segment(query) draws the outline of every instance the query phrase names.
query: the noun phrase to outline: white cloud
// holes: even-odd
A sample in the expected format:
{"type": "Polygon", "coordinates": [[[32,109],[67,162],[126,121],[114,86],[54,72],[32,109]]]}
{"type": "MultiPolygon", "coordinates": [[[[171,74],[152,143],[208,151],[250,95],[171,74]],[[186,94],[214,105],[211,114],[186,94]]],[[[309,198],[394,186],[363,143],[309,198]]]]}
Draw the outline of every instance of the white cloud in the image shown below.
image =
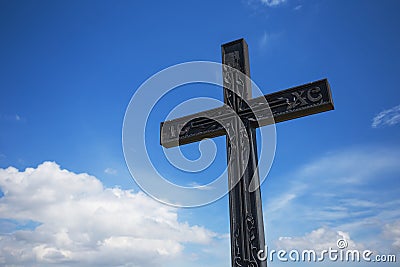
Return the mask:
{"type": "Polygon", "coordinates": [[[275,7],[285,3],[287,1],[285,0],[262,0],[260,1],[268,6],[273,7],[275,7]]]}
{"type": "Polygon", "coordinates": [[[0,187],[4,195],[0,200],[0,217],[11,220],[40,222],[39,226],[33,229],[14,230],[9,233],[0,235],[0,265],[19,266],[160,266],[170,260],[180,258],[187,244],[207,245],[212,243],[216,234],[202,227],[178,221],[177,209],[160,204],[143,194],[117,188],[104,188],[101,182],[94,177],[84,173],[78,174],[62,169],[54,162],[45,162],[36,168],[28,168],[24,171],[19,171],[15,168],[0,169],[0,187]]]}
{"type": "Polygon", "coordinates": [[[292,249],[301,250],[314,250],[319,252],[323,250],[327,250],[330,248],[334,249],[338,249],[337,242],[338,240],[342,239],[346,240],[349,249],[361,249],[365,247],[361,244],[356,244],[350,237],[349,233],[341,231],[335,230],[326,227],[322,227],[309,232],[302,236],[296,237],[280,237],[276,243],[278,249],[284,249],[288,251],[292,249]]]}
{"type": "MultiPolygon", "coordinates": [[[[395,245],[399,238],[392,241],[388,239],[384,240],[380,236],[386,224],[391,224],[400,219],[400,199],[399,182],[400,166],[398,162],[400,151],[395,149],[386,149],[374,147],[368,148],[355,148],[325,155],[302,166],[292,173],[286,173],[285,176],[273,178],[266,187],[265,212],[265,221],[267,221],[267,233],[269,227],[273,229],[269,236],[271,242],[278,240],[280,236],[300,236],[304,234],[301,229],[311,230],[329,227],[335,231],[341,231],[349,233],[356,242],[368,245],[368,249],[382,250],[395,245]]],[[[297,238],[295,242],[301,242],[297,238]]]]}
{"type": "Polygon", "coordinates": [[[12,121],[17,122],[26,121],[21,116],[17,114],[11,115],[4,114],[0,114],[0,120],[7,121],[12,121]]]}
{"type": "Polygon", "coordinates": [[[398,220],[390,224],[386,224],[384,227],[384,235],[388,238],[393,241],[392,244],[393,249],[399,251],[400,251],[400,220],[398,220]]]}
{"type": "Polygon", "coordinates": [[[265,31],[264,31],[259,38],[258,44],[260,49],[261,50],[265,50],[266,48],[270,49],[275,48],[276,45],[280,43],[279,42],[283,34],[283,32],[277,32],[273,33],[265,31]]]}
{"type": "Polygon", "coordinates": [[[188,185],[188,187],[195,187],[201,190],[212,190],[213,188],[212,186],[208,185],[203,185],[196,182],[190,182],[188,185]]]}
{"type": "Polygon", "coordinates": [[[268,205],[266,211],[267,214],[277,211],[283,208],[291,202],[297,196],[293,193],[288,193],[286,194],[281,195],[283,196],[279,196],[268,203],[268,205]]]}
{"type": "Polygon", "coordinates": [[[268,34],[265,32],[264,32],[259,42],[259,44],[261,48],[266,46],[268,42],[269,38],[268,34]]]}
{"type": "Polygon", "coordinates": [[[117,175],[117,173],[118,173],[116,169],[111,168],[107,168],[103,171],[107,174],[112,175],[117,175]]]}
{"type": "Polygon", "coordinates": [[[302,7],[302,5],[297,5],[294,9],[295,11],[296,9],[296,11],[301,9],[302,7]]]}
{"type": "Polygon", "coordinates": [[[373,118],[372,125],[370,125],[374,128],[377,128],[383,126],[391,126],[400,123],[400,105],[398,105],[394,107],[383,111],[378,114],[373,118]]]}

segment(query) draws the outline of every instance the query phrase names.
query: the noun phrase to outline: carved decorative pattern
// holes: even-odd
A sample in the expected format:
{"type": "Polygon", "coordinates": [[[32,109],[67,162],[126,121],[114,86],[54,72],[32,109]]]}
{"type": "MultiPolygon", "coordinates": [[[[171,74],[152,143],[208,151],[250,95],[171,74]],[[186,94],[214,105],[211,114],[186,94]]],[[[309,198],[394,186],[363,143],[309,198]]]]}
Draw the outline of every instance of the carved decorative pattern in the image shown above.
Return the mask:
{"type": "MultiPolygon", "coordinates": [[[[272,123],[272,116],[275,122],[279,122],[299,117],[313,114],[333,109],[333,104],[327,80],[323,80],[300,86],[275,93],[255,98],[248,101],[249,106],[237,113],[243,120],[258,121],[253,127],[260,127],[272,123]],[[265,101],[269,103],[269,108],[265,105],[265,101]]],[[[236,116],[228,106],[218,108],[203,112],[198,113],[178,119],[164,122],[161,128],[161,144],[167,147],[198,141],[204,138],[214,137],[226,134],[224,127],[218,121],[222,122],[225,124],[231,120],[232,116],[236,116]]],[[[228,105],[233,105],[236,103],[231,99],[233,94],[229,98],[228,105]]]]}
{"type": "Polygon", "coordinates": [[[242,255],[240,249],[240,244],[239,246],[240,240],[240,229],[238,224],[236,222],[235,226],[236,225],[234,233],[234,260],[235,266],[233,267],[242,267],[243,265],[243,260],[242,255]]]}
{"type": "Polygon", "coordinates": [[[250,255],[249,262],[248,266],[254,267],[258,267],[257,258],[257,254],[259,250],[259,248],[257,242],[258,241],[256,237],[257,233],[256,234],[255,220],[251,214],[248,214],[246,217],[248,236],[248,241],[250,245],[250,255]]]}
{"type": "Polygon", "coordinates": [[[333,109],[333,104],[329,85],[326,79],[288,89],[274,93],[251,99],[251,87],[247,76],[250,76],[249,70],[247,44],[242,39],[223,45],[223,81],[225,106],[161,123],[160,141],[163,146],[168,147],[199,141],[203,139],[227,134],[228,171],[229,185],[231,189],[229,193],[231,229],[231,243],[232,263],[233,267],[266,267],[266,262],[257,258],[258,251],[264,247],[264,236],[261,205],[260,189],[251,190],[252,180],[259,182],[257,167],[257,153],[255,128],[276,122],[280,122],[333,109]]]}

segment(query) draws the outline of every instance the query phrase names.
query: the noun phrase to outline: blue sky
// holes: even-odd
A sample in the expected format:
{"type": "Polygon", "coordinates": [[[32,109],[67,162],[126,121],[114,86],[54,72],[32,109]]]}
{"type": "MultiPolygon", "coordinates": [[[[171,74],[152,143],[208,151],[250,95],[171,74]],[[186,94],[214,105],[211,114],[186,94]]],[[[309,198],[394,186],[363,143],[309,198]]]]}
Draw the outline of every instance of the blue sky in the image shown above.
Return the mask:
{"type": "MultiPolygon", "coordinates": [[[[220,45],[244,36],[249,46],[251,77],[265,94],[327,77],[330,83],[335,104],[334,111],[295,120],[276,125],[277,143],[275,158],[269,175],[261,187],[267,242],[271,248],[319,248],[334,245],[338,237],[345,237],[354,248],[400,255],[399,165],[400,147],[400,94],[397,87],[400,64],[400,40],[397,27],[400,23],[398,1],[316,1],[312,0],[184,1],[4,1],[0,2],[0,191],[0,265],[37,266],[171,266],[227,266],[229,262],[229,221],[227,197],[201,208],[178,209],[160,204],[142,193],[132,178],[126,166],[121,143],[122,127],[125,111],[133,94],[145,80],[167,67],[188,61],[203,60],[221,62],[220,45]]],[[[224,138],[216,138],[217,155],[211,171],[193,175],[173,170],[165,163],[158,140],[158,132],[150,132],[150,152],[161,169],[177,182],[202,184],[226,166],[224,138]]],[[[222,90],[205,86],[203,91],[196,85],[168,95],[151,118],[154,125],[181,101],[200,96],[208,96],[222,99],[222,90]]],[[[196,145],[188,145],[182,151],[191,159],[199,155],[196,145]]],[[[280,262],[272,262],[269,266],[280,266],[280,262]]],[[[338,261],[334,266],[349,265],[338,261]]]]}

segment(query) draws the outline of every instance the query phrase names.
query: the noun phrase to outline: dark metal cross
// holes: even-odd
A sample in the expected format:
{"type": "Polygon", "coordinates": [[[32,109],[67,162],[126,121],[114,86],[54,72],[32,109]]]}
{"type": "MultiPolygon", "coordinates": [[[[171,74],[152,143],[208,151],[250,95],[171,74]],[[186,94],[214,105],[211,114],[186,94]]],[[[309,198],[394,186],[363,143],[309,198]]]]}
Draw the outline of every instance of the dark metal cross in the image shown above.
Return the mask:
{"type": "Polygon", "coordinates": [[[267,266],[266,262],[259,259],[256,254],[264,248],[265,240],[263,222],[261,197],[259,185],[257,148],[256,141],[256,128],[269,124],[273,121],[280,122],[334,109],[329,85],[326,79],[321,80],[259,97],[251,99],[251,84],[242,75],[250,76],[248,53],[248,48],[244,38],[222,45],[222,63],[230,67],[223,67],[224,94],[224,106],[161,123],[160,144],[167,148],[199,141],[203,139],[226,135],[227,145],[228,171],[229,196],[231,251],[231,258],[232,266],[237,267],[242,266],[261,267],[267,266]],[[255,182],[256,186],[251,189],[251,183],[255,182]],[[232,110],[237,114],[233,115],[228,109],[232,110]],[[248,146],[243,146],[247,142],[248,146]]]}

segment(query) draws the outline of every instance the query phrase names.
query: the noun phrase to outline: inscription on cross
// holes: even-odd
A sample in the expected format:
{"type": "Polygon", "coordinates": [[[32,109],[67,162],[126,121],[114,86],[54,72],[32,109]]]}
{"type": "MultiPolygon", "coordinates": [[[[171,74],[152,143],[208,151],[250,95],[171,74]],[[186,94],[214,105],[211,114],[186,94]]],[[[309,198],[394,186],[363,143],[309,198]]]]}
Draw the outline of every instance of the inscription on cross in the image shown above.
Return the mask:
{"type": "Polygon", "coordinates": [[[223,80],[224,90],[224,106],[160,123],[160,144],[167,148],[199,141],[203,139],[226,135],[228,171],[230,222],[231,248],[231,262],[233,267],[246,266],[266,266],[266,261],[261,261],[257,256],[258,251],[264,248],[265,241],[258,171],[258,160],[256,140],[256,128],[301,117],[335,109],[334,108],[329,85],[327,79],[317,81],[259,97],[252,98],[247,44],[243,38],[235,41],[222,45],[223,80]]]}

